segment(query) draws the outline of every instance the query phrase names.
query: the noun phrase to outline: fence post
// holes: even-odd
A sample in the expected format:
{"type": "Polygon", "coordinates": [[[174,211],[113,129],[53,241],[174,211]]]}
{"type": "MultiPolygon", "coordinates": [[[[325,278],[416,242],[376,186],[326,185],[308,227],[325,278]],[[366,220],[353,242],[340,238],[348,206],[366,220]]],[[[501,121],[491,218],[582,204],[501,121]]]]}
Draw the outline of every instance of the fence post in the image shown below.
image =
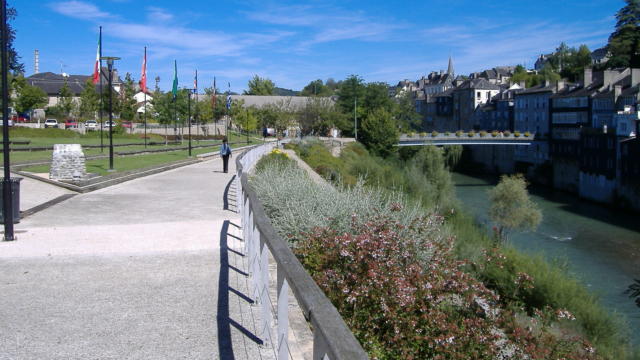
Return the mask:
{"type": "Polygon", "coordinates": [[[255,274],[258,279],[258,283],[261,300],[261,336],[265,344],[270,343],[271,316],[271,310],[269,296],[269,279],[268,256],[268,247],[264,239],[260,238],[259,243],[260,260],[258,264],[259,272],[255,274]]]}
{"type": "Polygon", "coordinates": [[[250,216],[251,226],[250,224],[251,232],[251,242],[249,250],[250,261],[249,266],[251,278],[252,291],[252,296],[258,304],[262,300],[260,294],[262,277],[260,273],[261,270],[260,265],[260,255],[259,251],[260,241],[260,234],[258,230],[253,223],[253,215],[251,212],[250,216]]]}
{"type": "Polygon", "coordinates": [[[288,298],[289,286],[284,272],[281,265],[277,265],[277,291],[278,295],[277,302],[277,342],[278,360],[288,360],[288,330],[289,326],[288,309],[288,298]]]}
{"type": "Polygon", "coordinates": [[[327,352],[327,345],[324,338],[321,336],[319,331],[314,331],[313,339],[313,360],[325,360],[329,359],[327,352]]]}

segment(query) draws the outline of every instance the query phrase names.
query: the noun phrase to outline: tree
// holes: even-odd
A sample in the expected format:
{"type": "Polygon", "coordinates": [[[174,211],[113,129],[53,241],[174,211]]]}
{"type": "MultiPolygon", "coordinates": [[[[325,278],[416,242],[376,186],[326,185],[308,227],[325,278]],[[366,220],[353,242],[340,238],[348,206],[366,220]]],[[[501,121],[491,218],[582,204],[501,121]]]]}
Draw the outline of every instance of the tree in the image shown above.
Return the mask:
{"type": "Polygon", "coordinates": [[[24,84],[26,85],[18,90],[18,96],[15,102],[15,107],[16,111],[20,113],[24,113],[30,110],[41,107],[45,106],[48,102],[48,98],[46,93],[41,89],[37,87],[24,84]]]}
{"type": "Polygon", "coordinates": [[[248,90],[243,92],[246,95],[273,95],[275,90],[275,85],[270,79],[266,78],[262,78],[257,75],[253,75],[255,76],[248,82],[248,90]]]}
{"type": "Polygon", "coordinates": [[[617,20],[615,30],[609,37],[608,49],[612,55],[608,61],[606,66],[613,67],[640,67],[640,0],[625,0],[626,5],[617,12],[616,17],[617,20]]]}
{"type": "Polygon", "coordinates": [[[24,64],[20,63],[20,57],[17,53],[13,46],[13,43],[15,39],[15,31],[10,22],[14,20],[18,14],[16,9],[7,5],[7,28],[8,34],[7,41],[7,45],[9,64],[9,70],[15,75],[20,74],[25,72],[24,64]]]}
{"type": "Polygon", "coordinates": [[[95,86],[90,78],[85,84],[84,88],[80,95],[80,101],[79,112],[81,117],[87,117],[91,118],[95,117],[95,113],[99,108],[99,95],[96,91],[95,86]]]}
{"type": "Polygon", "coordinates": [[[369,113],[362,123],[359,133],[359,139],[369,150],[378,155],[383,157],[387,157],[393,153],[398,142],[399,136],[396,124],[391,114],[386,109],[381,107],[369,113]]]}
{"type": "Polygon", "coordinates": [[[542,220],[542,214],[537,205],[532,202],[526,189],[527,184],[524,178],[521,174],[511,176],[503,175],[498,185],[488,191],[490,204],[489,216],[496,225],[495,229],[496,235],[500,240],[507,240],[508,233],[512,231],[535,230],[542,220]]]}
{"type": "Polygon", "coordinates": [[[421,127],[421,122],[422,118],[416,110],[413,100],[410,93],[407,92],[401,95],[398,99],[395,107],[394,116],[402,132],[407,132],[413,130],[419,130],[421,127]]]}
{"type": "Polygon", "coordinates": [[[127,120],[134,120],[137,112],[137,102],[134,97],[135,95],[135,83],[130,73],[126,73],[125,78],[120,105],[120,118],[127,120]]]}
{"type": "Polygon", "coordinates": [[[256,113],[254,108],[251,107],[247,108],[241,108],[238,112],[235,117],[236,124],[238,124],[243,131],[247,132],[251,131],[256,130],[257,126],[257,118],[256,113]]]}
{"type": "MultiPolygon", "coordinates": [[[[348,117],[353,118],[354,114],[354,108],[356,105],[356,98],[359,103],[357,113],[358,118],[361,119],[367,113],[363,111],[362,104],[364,100],[365,91],[365,87],[363,79],[356,75],[351,75],[341,83],[337,92],[338,96],[337,107],[348,117]]],[[[344,135],[353,136],[354,134],[354,121],[346,121],[340,128],[344,135]]]]}
{"type": "Polygon", "coordinates": [[[318,79],[310,82],[309,84],[304,87],[300,94],[302,96],[322,96],[324,97],[333,95],[333,90],[324,84],[322,80],[318,79]]]}
{"type": "Polygon", "coordinates": [[[333,102],[328,98],[315,97],[309,99],[304,106],[300,109],[298,118],[300,123],[300,128],[303,135],[307,135],[312,134],[322,136],[328,135],[330,129],[339,124],[343,117],[343,114],[339,112],[333,102]]]}
{"type": "Polygon", "coordinates": [[[65,82],[59,92],[58,97],[58,105],[62,113],[65,117],[70,115],[74,107],[74,103],[71,90],[70,90],[67,82],[65,78],[65,82]]]}

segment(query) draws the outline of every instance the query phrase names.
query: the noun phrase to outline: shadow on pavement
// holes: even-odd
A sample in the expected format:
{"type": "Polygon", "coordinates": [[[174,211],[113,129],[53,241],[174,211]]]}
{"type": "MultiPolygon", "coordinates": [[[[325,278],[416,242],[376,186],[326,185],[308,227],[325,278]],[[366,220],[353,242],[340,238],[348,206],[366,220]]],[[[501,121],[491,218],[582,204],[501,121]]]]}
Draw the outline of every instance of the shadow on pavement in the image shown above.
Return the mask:
{"type": "Polygon", "coordinates": [[[229,253],[232,249],[228,248],[228,233],[230,222],[227,220],[223,223],[220,235],[220,266],[217,311],[217,323],[218,347],[220,359],[235,359],[231,334],[231,325],[252,341],[260,345],[263,343],[259,338],[241,324],[230,318],[229,303],[229,293],[232,292],[249,303],[254,303],[251,299],[237,290],[229,287],[229,269],[233,269],[242,275],[247,276],[247,274],[229,264],[229,253]]]}
{"type": "MultiPolygon", "coordinates": [[[[229,210],[235,212],[236,212],[235,206],[233,206],[234,210],[229,209],[229,197],[230,189],[237,175],[233,175],[229,182],[226,185],[223,197],[224,204],[223,205],[223,210],[229,210]]],[[[235,188],[233,192],[235,195],[235,188]]]]}

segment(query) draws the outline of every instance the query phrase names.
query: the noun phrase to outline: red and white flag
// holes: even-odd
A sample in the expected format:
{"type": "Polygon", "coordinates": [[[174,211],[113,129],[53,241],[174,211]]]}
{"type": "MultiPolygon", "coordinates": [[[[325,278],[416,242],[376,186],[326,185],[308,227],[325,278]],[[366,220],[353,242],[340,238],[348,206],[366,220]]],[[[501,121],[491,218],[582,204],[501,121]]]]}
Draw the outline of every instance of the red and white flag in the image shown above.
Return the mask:
{"type": "Polygon", "coordinates": [[[93,78],[92,79],[94,85],[98,83],[100,79],[100,67],[101,47],[101,31],[99,37],[97,50],[95,63],[94,66],[93,78]]]}
{"type": "Polygon", "coordinates": [[[146,69],[147,65],[146,54],[146,46],[144,50],[144,55],[142,64],[141,73],[141,78],[139,83],[141,91],[144,93],[148,92],[147,91],[147,78],[146,69]]]}

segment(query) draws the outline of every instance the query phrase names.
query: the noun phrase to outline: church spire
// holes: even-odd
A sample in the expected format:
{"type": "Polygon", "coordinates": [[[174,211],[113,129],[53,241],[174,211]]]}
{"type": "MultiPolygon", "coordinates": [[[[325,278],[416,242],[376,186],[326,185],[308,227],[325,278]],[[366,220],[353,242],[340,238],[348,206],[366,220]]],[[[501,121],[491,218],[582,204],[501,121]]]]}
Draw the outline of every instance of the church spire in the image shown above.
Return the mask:
{"type": "Polygon", "coordinates": [[[453,76],[454,74],[454,69],[451,55],[449,56],[448,67],[447,72],[448,74],[453,76]]]}

